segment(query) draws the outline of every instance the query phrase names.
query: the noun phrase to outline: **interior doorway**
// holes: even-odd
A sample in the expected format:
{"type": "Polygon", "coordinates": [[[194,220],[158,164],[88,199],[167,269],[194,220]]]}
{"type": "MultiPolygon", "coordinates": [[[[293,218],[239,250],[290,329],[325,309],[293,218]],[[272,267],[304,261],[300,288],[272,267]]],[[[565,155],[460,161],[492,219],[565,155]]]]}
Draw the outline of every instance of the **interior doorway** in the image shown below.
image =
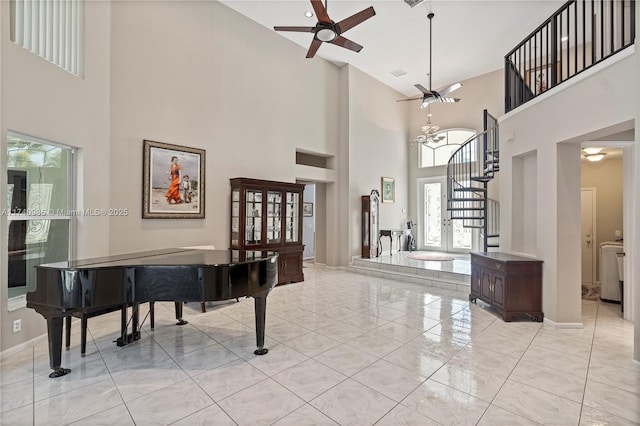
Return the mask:
{"type": "Polygon", "coordinates": [[[315,183],[306,183],[303,194],[303,220],[302,241],[304,246],[303,257],[303,261],[314,261],[315,257],[315,242],[316,226],[315,222],[317,205],[316,200],[316,187],[315,183]]]}
{"type": "Polygon", "coordinates": [[[596,267],[597,263],[596,214],[596,188],[591,187],[587,188],[581,188],[581,258],[582,296],[586,299],[597,299],[599,293],[597,283],[596,267]]]}

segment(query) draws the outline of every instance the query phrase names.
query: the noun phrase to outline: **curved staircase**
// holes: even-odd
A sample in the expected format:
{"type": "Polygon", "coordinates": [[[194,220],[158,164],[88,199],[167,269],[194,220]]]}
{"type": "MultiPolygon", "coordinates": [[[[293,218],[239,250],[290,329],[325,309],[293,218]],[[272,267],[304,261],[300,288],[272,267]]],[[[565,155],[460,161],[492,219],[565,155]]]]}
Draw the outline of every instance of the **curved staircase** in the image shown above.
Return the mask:
{"type": "Polygon", "coordinates": [[[499,235],[499,203],[495,200],[488,198],[488,184],[499,170],[499,149],[498,124],[497,119],[484,110],[484,131],[468,140],[457,150],[453,154],[447,164],[447,208],[450,212],[452,219],[462,220],[464,228],[477,228],[481,230],[481,236],[485,253],[490,248],[497,248],[499,235]]]}

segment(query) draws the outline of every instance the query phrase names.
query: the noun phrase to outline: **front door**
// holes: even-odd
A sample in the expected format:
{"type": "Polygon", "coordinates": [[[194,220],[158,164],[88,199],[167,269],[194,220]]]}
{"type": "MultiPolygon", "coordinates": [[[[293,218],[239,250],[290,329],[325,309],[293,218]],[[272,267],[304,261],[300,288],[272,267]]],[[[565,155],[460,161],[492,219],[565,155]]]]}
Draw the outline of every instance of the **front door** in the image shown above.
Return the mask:
{"type": "Polygon", "coordinates": [[[418,240],[421,250],[430,250],[450,252],[469,252],[474,249],[474,235],[473,230],[462,226],[462,220],[451,219],[449,213],[446,209],[447,202],[446,185],[446,177],[420,179],[418,183],[419,215],[420,219],[418,232],[419,236],[418,240]]]}

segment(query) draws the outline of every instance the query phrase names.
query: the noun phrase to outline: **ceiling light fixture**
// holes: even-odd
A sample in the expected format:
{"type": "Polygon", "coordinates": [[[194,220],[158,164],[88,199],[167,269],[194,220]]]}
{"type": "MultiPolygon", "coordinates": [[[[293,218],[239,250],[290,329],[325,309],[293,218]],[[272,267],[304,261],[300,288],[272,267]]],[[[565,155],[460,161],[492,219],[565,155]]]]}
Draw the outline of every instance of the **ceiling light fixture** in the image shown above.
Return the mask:
{"type": "Polygon", "coordinates": [[[569,39],[569,37],[567,36],[563,36],[562,38],[561,36],[561,41],[564,42],[568,41],[569,39]]]}
{"type": "Polygon", "coordinates": [[[419,144],[426,146],[430,143],[436,144],[446,137],[443,135],[438,135],[439,126],[435,125],[432,125],[431,120],[430,106],[428,106],[427,120],[427,124],[421,127],[421,130],[424,134],[419,135],[410,142],[411,146],[419,144]]]}
{"type": "Polygon", "coordinates": [[[603,148],[599,147],[586,147],[582,150],[587,154],[597,154],[601,152],[603,148]]]}
{"type": "Polygon", "coordinates": [[[313,12],[309,11],[306,11],[304,15],[306,16],[304,17],[311,18],[314,16],[313,12]]]}
{"type": "Polygon", "coordinates": [[[584,156],[587,160],[592,162],[596,162],[600,161],[605,157],[606,153],[599,153],[597,154],[587,154],[584,156]]]}

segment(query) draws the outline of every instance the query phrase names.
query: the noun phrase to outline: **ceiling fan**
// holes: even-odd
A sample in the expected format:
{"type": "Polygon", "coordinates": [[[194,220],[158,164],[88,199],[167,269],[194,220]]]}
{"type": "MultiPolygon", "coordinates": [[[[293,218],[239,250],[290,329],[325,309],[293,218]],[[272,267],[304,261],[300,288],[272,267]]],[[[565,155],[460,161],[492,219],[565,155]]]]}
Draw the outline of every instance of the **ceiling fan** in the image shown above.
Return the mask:
{"type": "Polygon", "coordinates": [[[312,6],[318,19],[318,21],[314,27],[292,26],[275,26],[273,30],[278,31],[305,32],[314,33],[313,39],[307,54],[306,58],[313,58],[321,44],[324,42],[329,43],[357,52],[362,51],[362,46],[342,36],[341,34],[375,15],[375,11],[372,6],[336,23],[329,17],[326,6],[322,4],[322,0],[311,0],[312,6]]]}
{"type": "Polygon", "coordinates": [[[445,96],[463,86],[461,83],[456,83],[450,86],[437,90],[431,90],[432,66],[432,21],[434,14],[429,12],[428,17],[430,23],[429,58],[429,88],[428,90],[420,84],[416,84],[415,87],[422,92],[423,96],[406,99],[398,100],[398,102],[405,101],[421,100],[422,101],[420,109],[425,109],[430,103],[450,103],[459,102],[460,98],[452,98],[445,96]]]}

